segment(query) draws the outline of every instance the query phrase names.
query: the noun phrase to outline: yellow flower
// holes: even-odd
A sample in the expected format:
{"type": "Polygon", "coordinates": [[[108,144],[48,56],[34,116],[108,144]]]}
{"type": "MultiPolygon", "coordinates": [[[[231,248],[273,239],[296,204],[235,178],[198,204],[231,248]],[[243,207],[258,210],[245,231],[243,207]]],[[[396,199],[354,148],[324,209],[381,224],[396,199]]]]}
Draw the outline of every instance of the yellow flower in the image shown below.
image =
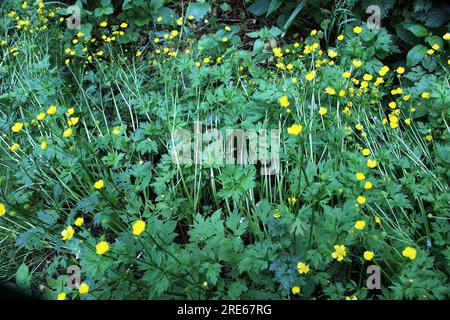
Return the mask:
{"type": "Polygon", "coordinates": [[[78,123],[79,119],[78,117],[71,117],[68,121],[68,125],[70,126],[74,126],[78,123]]]}
{"type": "Polygon", "coordinates": [[[317,34],[317,30],[313,29],[315,30],[312,30],[310,34],[311,36],[315,36],[317,34]]]}
{"type": "Polygon", "coordinates": [[[444,40],[450,40],[450,33],[446,33],[443,37],[444,40]]]}
{"type": "Polygon", "coordinates": [[[280,105],[283,107],[288,107],[290,104],[287,96],[282,96],[279,101],[280,105]]]}
{"type": "Polygon", "coordinates": [[[398,67],[396,70],[397,73],[400,74],[404,74],[405,70],[405,68],[403,67],[398,67]]]}
{"type": "Polygon", "coordinates": [[[72,226],[68,226],[66,229],[61,232],[62,240],[70,240],[73,236],[75,232],[75,231],[72,226]]]}
{"type": "Polygon", "coordinates": [[[289,197],[288,199],[288,203],[291,204],[295,204],[297,201],[298,200],[294,197],[289,197]]]}
{"type": "Polygon", "coordinates": [[[66,112],[66,114],[70,116],[74,114],[75,113],[75,109],[72,107],[70,108],[68,108],[66,112]]]}
{"type": "Polygon", "coordinates": [[[375,168],[377,165],[377,161],[372,159],[368,159],[367,162],[367,166],[370,168],[375,168]]]}
{"type": "Polygon", "coordinates": [[[346,295],[345,300],[357,300],[359,299],[355,296],[353,296],[349,297],[351,296],[347,296],[346,295]]]}
{"type": "Polygon", "coordinates": [[[12,152],[16,152],[20,147],[20,145],[16,143],[13,144],[13,145],[9,147],[9,150],[12,152]]]}
{"type": "Polygon", "coordinates": [[[349,71],[345,71],[342,75],[344,78],[349,79],[351,77],[351,73],[349,71]]]}
{"type": "Polygon", "coordinates": [[[427,52],[428,55],[432,55],[436,52],[435,51],[434,49],[431,49],[427,50],[427,52]]]}
{"type": "Polygon", "coordinates": [[[339,92],[339,96],[342,97],[344,97],[346,93],[347,92],[343,89],[342,88],[339,92]]]}
{"type": "Polygon", "coordinates": [[[40,149],[44,151],[45,150],[48,148],[48,144],[44,139],[41,143],[40,148],[42,148],[40,149]]]}
{"type": "Polygon", "coordinates": [[[415,249],[411,247],[407,246],[402,252],[402,255],[405,257],[409,258],[410,260],[414,260],[416,258],[416,254],[417,254],[415,249]]]}
{"type": "Polygon", "coordinates": [[[157,17],[156,21],[159,22],[160,22],[164,19],[160,16],[158,17],[157,17]]]}
{"type": "Polygon", "coordinates": [[[227,43],[229,39],[226,37],[225,37],[221,40],[225,43],[226,41],[227,43]]]}
{"type": "Polygon", "coordinates": [[[102,21],[100,24],[100,27],[105,28],[103,27],[107,27],[108,23],[106,21],[102,21]]]}
{"type": "Polygon", "coordinates": [[[394,109],[398,106],[397,105],[396,102],[393,101],[389,103],[389,108],[394,109]]]}
{"type": "Polygon", "coordinates": [[[379,75],[381,76],[385,76],[389,71],[390,70],[388,66],[383,66],[378,72],[379,75]]]}
{"type": "Polygon", "coordinates": [[[432,135],[426,135],[425,138],[427,141],[431,142],[433,139],[432,135]]]}
{"type": "Polygon", "coordinates": [[[353,33],[354,31],[357,35],[358,34],[362,32],[362,27],[358,26],[355,26],[353,29],[353,33]]]}
{"type": "Polygon", "coordinates": [[[104,182],[103,180],[99,180],[94,183],[94,188],[98,190],[99,190],[104,188],[104,182]]]}
{"type": "Polygon", "coordinates": [[[75,226],[80,227],[84,224],[84,220],[83,217],[78,217],[77,219],[76,217],[75,223],[74,221],[75,226]]]}
{"type": "Polygon", "coordinates": [[[188,20],[193,20],[194,18],[194,16],[193,15],[189,15],[188,18],[188,20]]]}
{"type": "Polygon", "coordinates": [[[87,294],[89,291],[89,287],[86,283],[82,282],[84,283],[81,283],[78,290],[80,294],[87,294]]]}
{"type": "Polygon", "coordinates": [[[39,113],[36,117],[37,120],[41,121],[45,119],[46,115],[46,114],[42,112],[43,113],[39,113]]]}
{"type": "Polygon", "coordinates": [[[298,262],[297,267],[299,273],[302,274],[307,274],[310,270],[309,265],[303,262],[298,262]]]}
{"type": "Polygon", "coordinates": [[[421,95],[422,98],[425,99],[429,99],[429,92],[423,92],[421,95]]]}
{"type": "Polygon", "coordinates": [[[11,129],[13,133],[19,133],[22,129],[24,125],[23,123],[19,122],[15,123],[12,127],[12,129],[11,129]]]}
{"type": "Polygon", "coordinates": [[[139,49],[136,53],[136,57],[140,57],[142,54],[142,53],[139,49]]]}
{"type": "Polygon", "coordinates": [[[336,93],[335,89],[331,87],[327,87],[325,90],[326,93],[330,95],[335,95],[336,93]]]}
{"type": "Polygon", "coordinates": [[[133,224],[132,228],[133,232],[134,235],[138,236],[143,232],[145,231],[146,227],[146,223],[142,220],[138,220],[133,224]]]}
{"type": "Polygon", "coordinates": [[[113,128],[112,134],[117,135],[119,135],[120,134],[121,126],[117,126],[113,128]]]}
{"type": "Polygon", "coordinates": [[[272,50],[274,54],[275,57],[280,58],[284,55],[283,54],[281,48],[273,48],[272,50]]]}
{"type": "Polygon", "coordinates": [[[298,81],[296,77],[294,77],[291,79],[292,83],[293,84],[297,84],[298,82],[298,81]]]}
{"type": "Polygon", "coordinates": [[[363,230],[365,228],[366,224],[367,223],[363,220],[360,220],[356,222],[354,226],[357,230],[363,230]]]}
{"type": "Polygon", "coordinates": [[[370,151],[369,149],[365,148],[362,150],[362,154],[365,156],[369,156],[371,152],[370,151]]]}
{"type": "Polygon", "coordinates": [[[355,128],[360,131],[363,130],[363,125],[359,124],[358,124],[354,126],[356,127],[355,128]]]}
{"type": "Polygon", "coordinates": [[[70,128],[66,129],[63,133],[63,135],[65,138],[69,138],[73,136],[73,130],[70,128]]]}
{"type": "Polygon", "coordinates": [[[64,292],[62,292],[57,295],[57,300],[66,300],[66,293],[64,292]]]}
{"type": "Polygon", "coordinates": [[[381,220],[379,216],[375,216],[374,219],[374,220],[377,224],[381,225],[381,220]]]}
{"type": "Polygon", "coordinates": [[[302,125],[294,124],[287,129],[287,130],[289,134],[297,136],[298,135],[302,132],[303,128],[303,126],[302,125]]]}
{"type": "Polygon", "coordinates": [[[357,174],[356,172],[356,176],[355,174],[357,180],[360,181],[361,181],[365,179],[365,177],[364,173],[358,172],[357,174]]]}
{"type": "Polygon", "coordinates": [[[339,41],[340,41],[344,40],[344,34],[343,36],[342,34],[338,36],[337,39],[339,41]]]}
{"type": "Polygon", "coordinates": [[[49,107],[47,111],[48,116],[49,115],[53,115],[57,113],[57,107],[53,105],[49,107]]]}
{"type": "Polygon", "coordinates": [[[98,255],[102,255],[109,251],[109,244],[107,242],[103,241],[102,241],[96,245],[96,252],[98,255]]]}
{"type": "Polygon", "coordinates": [[[361,67],[362,63],[361,60],[355,59],[352,61],[353,66],[356,68],[357,68],[361,67]]]}
{"type": "Polygon", "coordinates": [[[437,50],[441,49],[440,48],[439,44],[434,44],[432,47],[433,49],[437,51],[437,50]]]}
{"type": "Polygon", "coordinates": [[[292,287],[291,291],[293,295],[299,295],[300,293],[300,288],[299,286],[296,286],[292,287]]]}
{"type": "Polygon", "coordinates": [[[363,196],[358,196],[357,198],[357,202],[362,205],[363,204],[366,202],[366,198],[363,196]]]}
{"type": "Polygon", "coordinates": [[[371,261],[373,259],[374,255],[375,254],[371,251],[365,251],[363,255],[364,259],[368,261],[371,261]]]}
{"type": "Polygon", "coordinates": [[[326,114],[327,112],[327,108],[323,107],[322,106],[319,110],[319,114],[322,116],[326,114]]]}
{"type": "Polygon", "coordinates": [[[334,51],[334,50],[330,50],[328,51],[328,55],[330,58],[334,58],[338,55],[337,52],[334,51]]]}
{"type": "Polygon", "coordinates": [[[279,213],[274,213],[273,216],[275,219],[279,219],[281,216],[281,214],[279,213]]]}
{"type": "Polygon", "coordinates": [[[0,203],[0,217],[4,216],[6,213],[6,208],[4,204],[2,203],[0,203]]]}
{"type": "Polygon", "coordinates": [[[128,27],[128,24],[126,22],[122,22],[120,25],[120,27],[124,29],[128,27]]]}
{"type": "Polygon", "coordinates": [[[346,255],[346,249],[344,245],[334,245],[334,247],[335,251],[332,253],[332,257],[340,262],[343,260],[346,255]]]}
{"type": "Polygon", "coordinates": [[[364,187],[366,190],[372,189],[373,186],[371,182],[370,181],[366,181],[368,182],[365,182],[364,187]]]}
{"type": "Polygon", "coordinates": [[[306,74],[305,78],[307,79],[305,80],[312,81],[315,77],[316,72],[314,71],[310,71],[310,72],[306,74]]]}

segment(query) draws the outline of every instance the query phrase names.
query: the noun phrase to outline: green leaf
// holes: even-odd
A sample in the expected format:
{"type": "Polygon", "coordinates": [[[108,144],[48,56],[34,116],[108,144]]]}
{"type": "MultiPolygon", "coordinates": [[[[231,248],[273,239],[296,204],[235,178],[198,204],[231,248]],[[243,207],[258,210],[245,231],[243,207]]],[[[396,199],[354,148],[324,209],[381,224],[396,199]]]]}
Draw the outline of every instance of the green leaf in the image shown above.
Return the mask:
{"type": "Polygon", "coordinates": [[[31,275],[30,275],[28,267],[23,263],[22,264],[19,268],[16,274],[16,283],[19,289],[23,292],[28,293],[26,294],[31,294],[31,275]]]}
{"type": "Polygon", "coordinates": [[[305,0],[302,0],[297,6],[295,10],[292,13],[286,22],[283,28],[283,36],[287,30],[291,25],[296,17],[303,8],[305,4],[305,0]]]}
{"type": "Polygon", "coordinates": [[[427,28],[420,24],[406,23],[405,24],[404,22],[403,27],[411,32],[416,36],[422,38],[426,37],[428,35],[428,31],[427,28]]]}
{"type": "Polygon", "coordinates": [[[191,3],[188,8],[187,11],[187,16],[189,16],[191,15],[195,17],[195,19],[202,19],[211,9],[210,5],[207,3],[201,3],[197,2],[195,3],[191,3]]]}
{"type": "Polygon", "coordinates": [[[282,3],[282,0],[271,0],[271,2],[270,2],[266,16],[268,16],[278,9],[282,3]]]}
{"type": "Polygon", "coordinates": [[[258,0],[247,9],[249,12],[257,16],[263,15],[264,13],[268,12],[269,6],[269,0],[258,0]]]}
{"type": "Polygon", "coordinates": [[[407,57],[407,66],[411,67],[416,65],[420,63],[424,58],[427,54],[427,48],[420,44],[414,47],[408,52],[407,57]]]}

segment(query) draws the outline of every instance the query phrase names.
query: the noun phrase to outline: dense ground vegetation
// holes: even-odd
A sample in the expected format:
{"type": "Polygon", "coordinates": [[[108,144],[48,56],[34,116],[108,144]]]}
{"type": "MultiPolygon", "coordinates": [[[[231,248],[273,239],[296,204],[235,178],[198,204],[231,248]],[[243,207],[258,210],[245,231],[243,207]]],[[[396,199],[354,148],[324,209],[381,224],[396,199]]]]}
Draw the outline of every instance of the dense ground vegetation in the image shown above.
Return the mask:
{"type": "Polygon", "coordinates": [[[67,29],[68,4],[7,0],[0,3],[0,280],[27,293],[52,299],[449,299],[449,190],[450,160],[449,30],[445,2],[411,1],[405,6],[394,1],[378,1],[383,16],[381,28],[371,29],[366,25],[365,1],[206,1],[202,2],[148,1],[75,1],[81,8],[81,29],[67,29]],[[173,133],[181,128],[194,133],[194,120],[209,128],[280,129],[280,169],[273,175],[263,175],[259,165],[181,164],[172,160],[173,133]],[[376,264],[381,270],[381,290],[366,288],[367,267],[376,264]],[[67,267],[80,266],[82,284],[72,289],[67,285],[67,267]]]}

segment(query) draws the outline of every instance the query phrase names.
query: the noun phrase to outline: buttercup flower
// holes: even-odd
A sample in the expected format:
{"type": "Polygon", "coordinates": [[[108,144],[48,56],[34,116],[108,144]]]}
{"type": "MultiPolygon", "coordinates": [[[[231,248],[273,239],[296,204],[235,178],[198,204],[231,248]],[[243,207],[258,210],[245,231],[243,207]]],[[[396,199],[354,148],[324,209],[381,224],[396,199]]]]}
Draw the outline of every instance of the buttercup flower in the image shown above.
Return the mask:
{"type": "Polygon", "coordinates": [[[107,242],[103,241],[102,241],[96,245],[96,252],[98,255],[102,255],[109,251],[109,244],[107,242]]]}
{"type": "Polygon", "coordinates": [[[99,190],[104,188],[104,182],[103,180],[99,180],[94,183],[94,188],[98,190],[99,190]]]}
{"type": "Polygon", "coordinates": [[[279,101],[279,102],[281,106],[286,108],[287,107],[290,105],[289,101],[287,96],[282,96],[279,101]]]}
{"type": "Polygon", "coordinates": [[[86,283],[82,282],[84,283],[81,283],[78,290],[79,292],[79,294],[87,294],[89,291],[89,287],[86,283]]]}
{"type": "Polygon", "coordinates": [[[18,122],[14,124],[11,129],[13,133],[19,133],[23,128],[24,124],[20,122],[18,122]]]}
{"type": "Polygon", "coordinates": [[[74,223],[75,226],[80,227],[84,224],[84,220],[83,217],[80,217],[76,218],[76,219],[74,223]]]}
{"type": "Polygon", "coordinates": [[[375,254],[371,251],[365,251],[363,255],[364,259],[368,261],[371,261],[373,259],[374,255],[375,254]]]}
{"type": "Polygon", "coordinates": [[[378,72],[379,75],[381,76],[385,76],[389,71],[390,70],[388,66],[383,66],[378,72]]]}
{"type": "Polygon", "coordinates": [[[133,224],[132,228],[133,232],[134,235],[138,236],[143,232],[145,231],[146,227],[146,223],[142,220],[138,220],[133,224]]]}
{"type": "Polygon", "coordinates": [[[305,80],[312,81],[315,77],[316,72],[313,70],[306,74],[305,78],[307,79],[305,80]]]}
{"type": "Polygon", "coordinates": [[[57,300],[66,300],[66,293],[64,292],[62,292],[57,295],[57,300]]]}
{"type": "Polygon", "coordinates": [[[75,232],[75,231],[72,226],[68,226],[66,229],[61,232],[62,240],[70,240],[73,236],[75,232]]]}
{"type": "Polygon", "coordinates": [[[16,143],[15,143],[9,147],[9,150],[12,152],[16,152],[20,147],[20,145],[16,143]]]}
{"type": "Polygon", "coordinates": [[[0,203],[0,217],[4,216],[6,213],[6,208],[4,204],[2,203],[0,203]]]}
{"type": "Polygon", "coordinates": [[[46,114],[42,112],[43,113],[39,113],[36,117],[37,120],[41,121],[45,119],[46,115],[46,114]]]}
{"type": "Polygon", "coordinates": [[[362,154],[365,156],[369,156],[370,154],[370,150],[366,148],[365,147],[362,151],[362,154]]]}
{"type": "Polygon", "coordinates": [[[363,196],[358,196],[357,199],[357,203],[362,205],[363,204],[366,202],[366,198],[363,196]]]}
{"type": "Polygon", "coordinates": [[[359,230],[363,230],[365,228],[366,222],[364,220],[360,220],[355,223],[355,228],[359,230]]]}
{"type": "Polygon", "coordinates": [[[298,135],[302,132],[303,128],[303,126],[302,125],[294,124],[287,129],[287,130],[289,134],[297,136],[298,135]]]}
{"type": "Polygon", "coordinates": [[[346,249],[344,245],[334,245],[334,247],[335,251],[332,253],[332,257],[338,261],[341,262],[344,258],[346,255],[346,249]]]}
{"type": "Polygon", "coordinates": [[[326,114],[327,112],[327,108],[323,107],[322,106],[319,110],[319,114],[322,116],[326,114]]]}
{"type": "Polygon", "coordinates": [[[357,35],[358,34],[362,32],[362,27],[358,26],[355,26],[353,29],[353,33],[354,31],[357,35]]]}
{"type": "Polygon", "coordinates": [[[405,257],[409,258],[410,260],[414,260],[416,257],[416,250],[412,247],[407,246],[402,252],[402,255],[405,257]]]}
{"type": "Polygon", "coordinates": [[[299,286],[296,286],[292,287],[291,291],[293,295],[299,295],[300,293],[300,288],[299,286]]]}
{"type": "Polygon", "coordinates": [[[48,116],[49,115],[53,115],[57,113],[57,107],[53,105],[49,107],[47,111],[48,116]]]}
{"type": "Polygon", "coordinates": [[[356,176],[355,174],[357,180],[360,181],[361,181],[365,179],[365,177],[364,173],[358,172],[357,174],[356,172],[356,176]]]}
{"type": "Polygon", "coordinates": [[[302,274],[307,274],[310,270],[309,265],[303,262],[298,262],[297,267],[299,273],[302,274]]]}
{"type": "Polygon", "coordinates": [[[69,138],[73,136],[73,130],[70,128],[66,129],[63,133],[63,135],[65,138],[69,138]]]}
{"type": "Polygon", "coordinates": [[[372,159],[368,159],[367,162],[367,166],[370,168],[375,168],[377,165],[377,161],[372,159]]]}
{"type": "Polygon", "coordinates": [[[397,73],[400,74],[404,74],[405,70],[405,68],[403,67],[398,67],[396,70],[397,73]]]}

